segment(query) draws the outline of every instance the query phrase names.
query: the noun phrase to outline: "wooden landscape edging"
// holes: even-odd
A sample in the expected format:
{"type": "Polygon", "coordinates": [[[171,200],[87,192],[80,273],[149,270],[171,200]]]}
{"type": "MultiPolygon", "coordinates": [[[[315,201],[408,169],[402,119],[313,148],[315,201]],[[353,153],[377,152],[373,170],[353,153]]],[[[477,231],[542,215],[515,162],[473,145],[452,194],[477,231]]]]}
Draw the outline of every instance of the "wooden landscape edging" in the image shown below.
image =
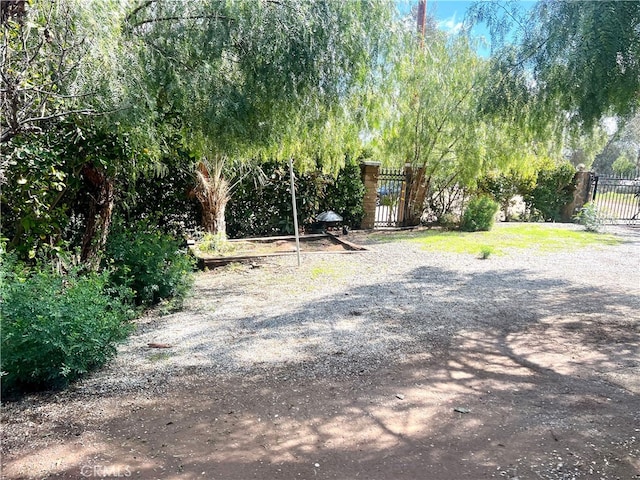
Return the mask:
{"type": "MultiPolygon", "coordinates": [[[[197,258],[199,269],[209,268],[213,268],[235,262],[245,262],[259,258],[263,258],[279,256],[287,256],[296,255],[295,251],[269,253],[252,255],[230,256],[223,256],[204,258],[198,255],[195,245],[190,246],[191,253],[197,258]]],[[[344,246],[346,250],[340,251],[301,251],[304,255],[311,254],[347,254],[368,251],[369,249],[363,246],[358,245],[330,233],[324,234],[312,234],[301,236],[301,240],[317,238],[330,238],[335,242],[344,246]]],[[[265,242],[281,240],[293,240],[295,236],[276,236],[274,237],[264,237],[230,240],[230,242],[242,242],[246,241],[259,242],[265,242]]]]}

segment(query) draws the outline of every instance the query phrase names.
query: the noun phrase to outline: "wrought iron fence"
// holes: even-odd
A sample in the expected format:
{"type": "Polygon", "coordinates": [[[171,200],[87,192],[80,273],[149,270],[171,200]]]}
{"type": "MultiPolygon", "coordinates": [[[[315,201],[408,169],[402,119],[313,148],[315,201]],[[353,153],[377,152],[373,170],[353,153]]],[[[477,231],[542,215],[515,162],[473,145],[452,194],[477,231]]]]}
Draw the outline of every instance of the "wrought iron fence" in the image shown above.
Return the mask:
{"type": "Polygon", "coordinates": [[[376,213],[374,227],[399,227],[404,225],[405,198],[407,181],[407,174],[402,170],[380,169],[378,176],[377,194],[376,203],[376,213]]]}
{"type": "Polygon", "coordinates": [[[617,223],[640,224],[640,172],[636,172],[634,175],[624,176],[596,176],[594,180],[592,200],[603,214],[608,223],[617,223]]]}

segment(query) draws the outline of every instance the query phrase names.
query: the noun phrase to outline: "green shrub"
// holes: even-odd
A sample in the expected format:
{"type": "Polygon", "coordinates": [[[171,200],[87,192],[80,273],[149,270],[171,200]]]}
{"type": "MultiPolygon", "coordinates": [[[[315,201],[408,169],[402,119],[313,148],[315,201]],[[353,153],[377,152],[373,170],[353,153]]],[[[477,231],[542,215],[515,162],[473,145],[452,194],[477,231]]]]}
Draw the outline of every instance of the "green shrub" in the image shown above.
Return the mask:
{"type": "Polygon", "coordinates": [[[131,228],[125,228],[121,225],[114,228],[108,240],[106,248],[106,257],[111,263],[111,280],[115,285],[129,288],[134,291],[136,305],[150,306],[158,303],[162,300],[171,299],[176,307],[180,306],[191,284],[191,274],[194,264],[193,258],[189,257],[179,241],[170,236],[159,231],[157,227],[142,222],[131,228]]]}
{"type": "Polygon", "coordinates": [[[488,195],[500,204],[500,208],[504,215],[505,221],[511,221],[510,208],[515,204],[514,197],[517,195],[525,195],[533,189],[535,185],[535,175],[523,173],[515,170],[509,170],[505,172],[492,171],[486,174],[478,180],[478,189],[479,193],[488,195]]]}
{"type": "Polygon", "coordinates": [[[63,386],[82,374],[102,365],[116,353],[115,344],[125,338],[132,328],[130,321],[134,315],[126,289],[113,289],[109,287],[108,272],[80,275],[76,270],[64,275],[38,271],[32,272],[22,271],[6,258],[1,269],[2,276],[0,290],[2,298],[1,358],[2,388],[4,393],[63,386]]]}
{"type": "Polygon", "coordinates": [[[205,233],[199,243],[198,248],[202,252],[221,255],[232,253],[235,249],[233,245],[228,240],[225,234],[221,233],[214,234],[210,233],[205,233]]]}
{"type": "Polygon", "coordinates": [[[493,225],[495,220],[495,216],[498,211],[499,207],[498,203],[486,196],[482,196],[471,199],[464,212],[461,221],[461,230],[473,232],[474,231],[489,231],[493,225]]]}
{"type": "Polygon", "coordinates": [[[448,230],[453,230],[459,227],[460,221],[459,217],[453,213],[449,212],[442,214],[438,219],[438,224],[444,228],[448,230]]]}
{"type": "MultiPolygon", "coordinates": [[[[237,184],[226,210],[227,233],[230,238],[237,238],[270,235],[293,234],[293,214],[288,166],[274,162],[269,162],[262,165],[262,177],[247,177],[237,184]]],[[[364,214],[364,186],[361,179],[359,164],[355,161],[348,161],[336,178],[317,170],[304,173],[295,172],[298,221],[299,225],[308,225],[314,222],[317,215],[323,211],[332,210],[342,216],[344,224],[358,228],[364,214]]]]}
{"type": "Polygon", "coordinates": [[[575,173],[575,168],[569,163],[563,163],[546,167],[538,171],[536,185],[529,193],[524,196],[527,205],[533,217],[538,217],[546,221],[560,221],[563,207],[572,201],[575,188],[573,180],[575,173]]]}
{"type": "Polygon", "coordinates": [[[596,204],[589,202],[583,206],[579,212],[573,218],[580,224],[584,226],[586,231],[597,232],[606,224],[606,217],[598,208],[596,204]]]}
{"type": "Polygon", "coordinates": [[[343,223],[353,228],[359,228],[364,214],[364,202],[365,188],[361,178],[360,164],[352,160],[346,163],[344,168],[339,173],[335,181],[328,183],[327,189],[321,207],[323,211],[330,210],[334,211],[343,217],[343,223]]]}
{"type": "MultiPolygon", "coordinates": [[[[287,165],[269,161],[261,166],[262,175],[252,177],[248,176],[238,183],[227,206],[226,213],[227,234],[232,238],[289,234],[294,233],[293,211],[291,200],[289,169],[287,165]]],[[[319,203],[325,189],[325,177],[319,172],[312,172],[305,174],[295,172],[298,221],[299,225],[310,223],[319,211],[319,203]]]]}

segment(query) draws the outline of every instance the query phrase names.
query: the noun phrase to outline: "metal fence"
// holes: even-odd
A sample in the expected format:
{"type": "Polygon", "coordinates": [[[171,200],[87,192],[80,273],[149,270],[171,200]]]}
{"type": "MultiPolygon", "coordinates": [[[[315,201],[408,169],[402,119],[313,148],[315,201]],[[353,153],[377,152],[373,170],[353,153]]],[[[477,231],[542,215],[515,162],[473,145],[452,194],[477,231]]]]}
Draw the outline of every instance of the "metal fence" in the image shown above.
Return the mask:
{"type": "Polygon", "coordinates": [[[627,176],[609,176],[599,175],[594,177],[592,199],[604,216],[608,223],[617,223],[640,224],[640,172],[636,172],[636,174],[627,176]]]}
{"type": "Polygon", "coordinates": [[[404,222],[405,199],[405,195],[407,183],[407,174],[402,170],[380,169],[378,176],[376,207],[376,213],[374,227],[398,227],[403,226],[404,222]]]}

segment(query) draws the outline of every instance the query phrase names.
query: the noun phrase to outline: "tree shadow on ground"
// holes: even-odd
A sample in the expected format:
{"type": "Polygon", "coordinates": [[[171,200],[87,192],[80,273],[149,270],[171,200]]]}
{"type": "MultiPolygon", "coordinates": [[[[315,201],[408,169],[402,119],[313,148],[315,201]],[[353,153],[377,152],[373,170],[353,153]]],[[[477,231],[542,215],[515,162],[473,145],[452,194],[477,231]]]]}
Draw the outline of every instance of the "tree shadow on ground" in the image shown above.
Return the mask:
{"type": "MultiPolygon", "coordinates": [[[[239,316],[232,319],[244,329],[231,348],[216,349],[207,344],[211,339],[183,338],[191,343],[200,341],[209,355],[210,367],[186,369],[167,378],[160,395],[118,396],[103,399],[105,411],[100,421],[90,425],[78,424],[60,437],[76,455],[47,471],[63,478],[104,477],[131,474],[132,478],[349,478],[385,479],[574,478],[640,478],[640,386],[637,373],[640,363],[639,296],[605,288],[587,287],[555,278],[537,278],[525,270],[492,270],[471,274],[435,267],[417,267],[407,275],[396,276],[390,281],[355,287],[340,295],[313,299],[283,313],[239,316]],[[251,367],[251,353],[274,341],[282,342],[282,357],[251,367]],[[219,363],[234,366],[235,371],[216,371],[217,356],[228,356],[219,363]],[[359,342],[367,348],[348,349],[359,342]]],[[[8,465],[27,464],[47,452],[46,446],[12,456],[8,465]]],[[[83,398],[65,397],[77,409],[83,398]]],[[[58,425],[73,421],[73,417],[55,419],[58,425]]],[[[226,295],[240,294],[229,287],[226,295]]]]}

